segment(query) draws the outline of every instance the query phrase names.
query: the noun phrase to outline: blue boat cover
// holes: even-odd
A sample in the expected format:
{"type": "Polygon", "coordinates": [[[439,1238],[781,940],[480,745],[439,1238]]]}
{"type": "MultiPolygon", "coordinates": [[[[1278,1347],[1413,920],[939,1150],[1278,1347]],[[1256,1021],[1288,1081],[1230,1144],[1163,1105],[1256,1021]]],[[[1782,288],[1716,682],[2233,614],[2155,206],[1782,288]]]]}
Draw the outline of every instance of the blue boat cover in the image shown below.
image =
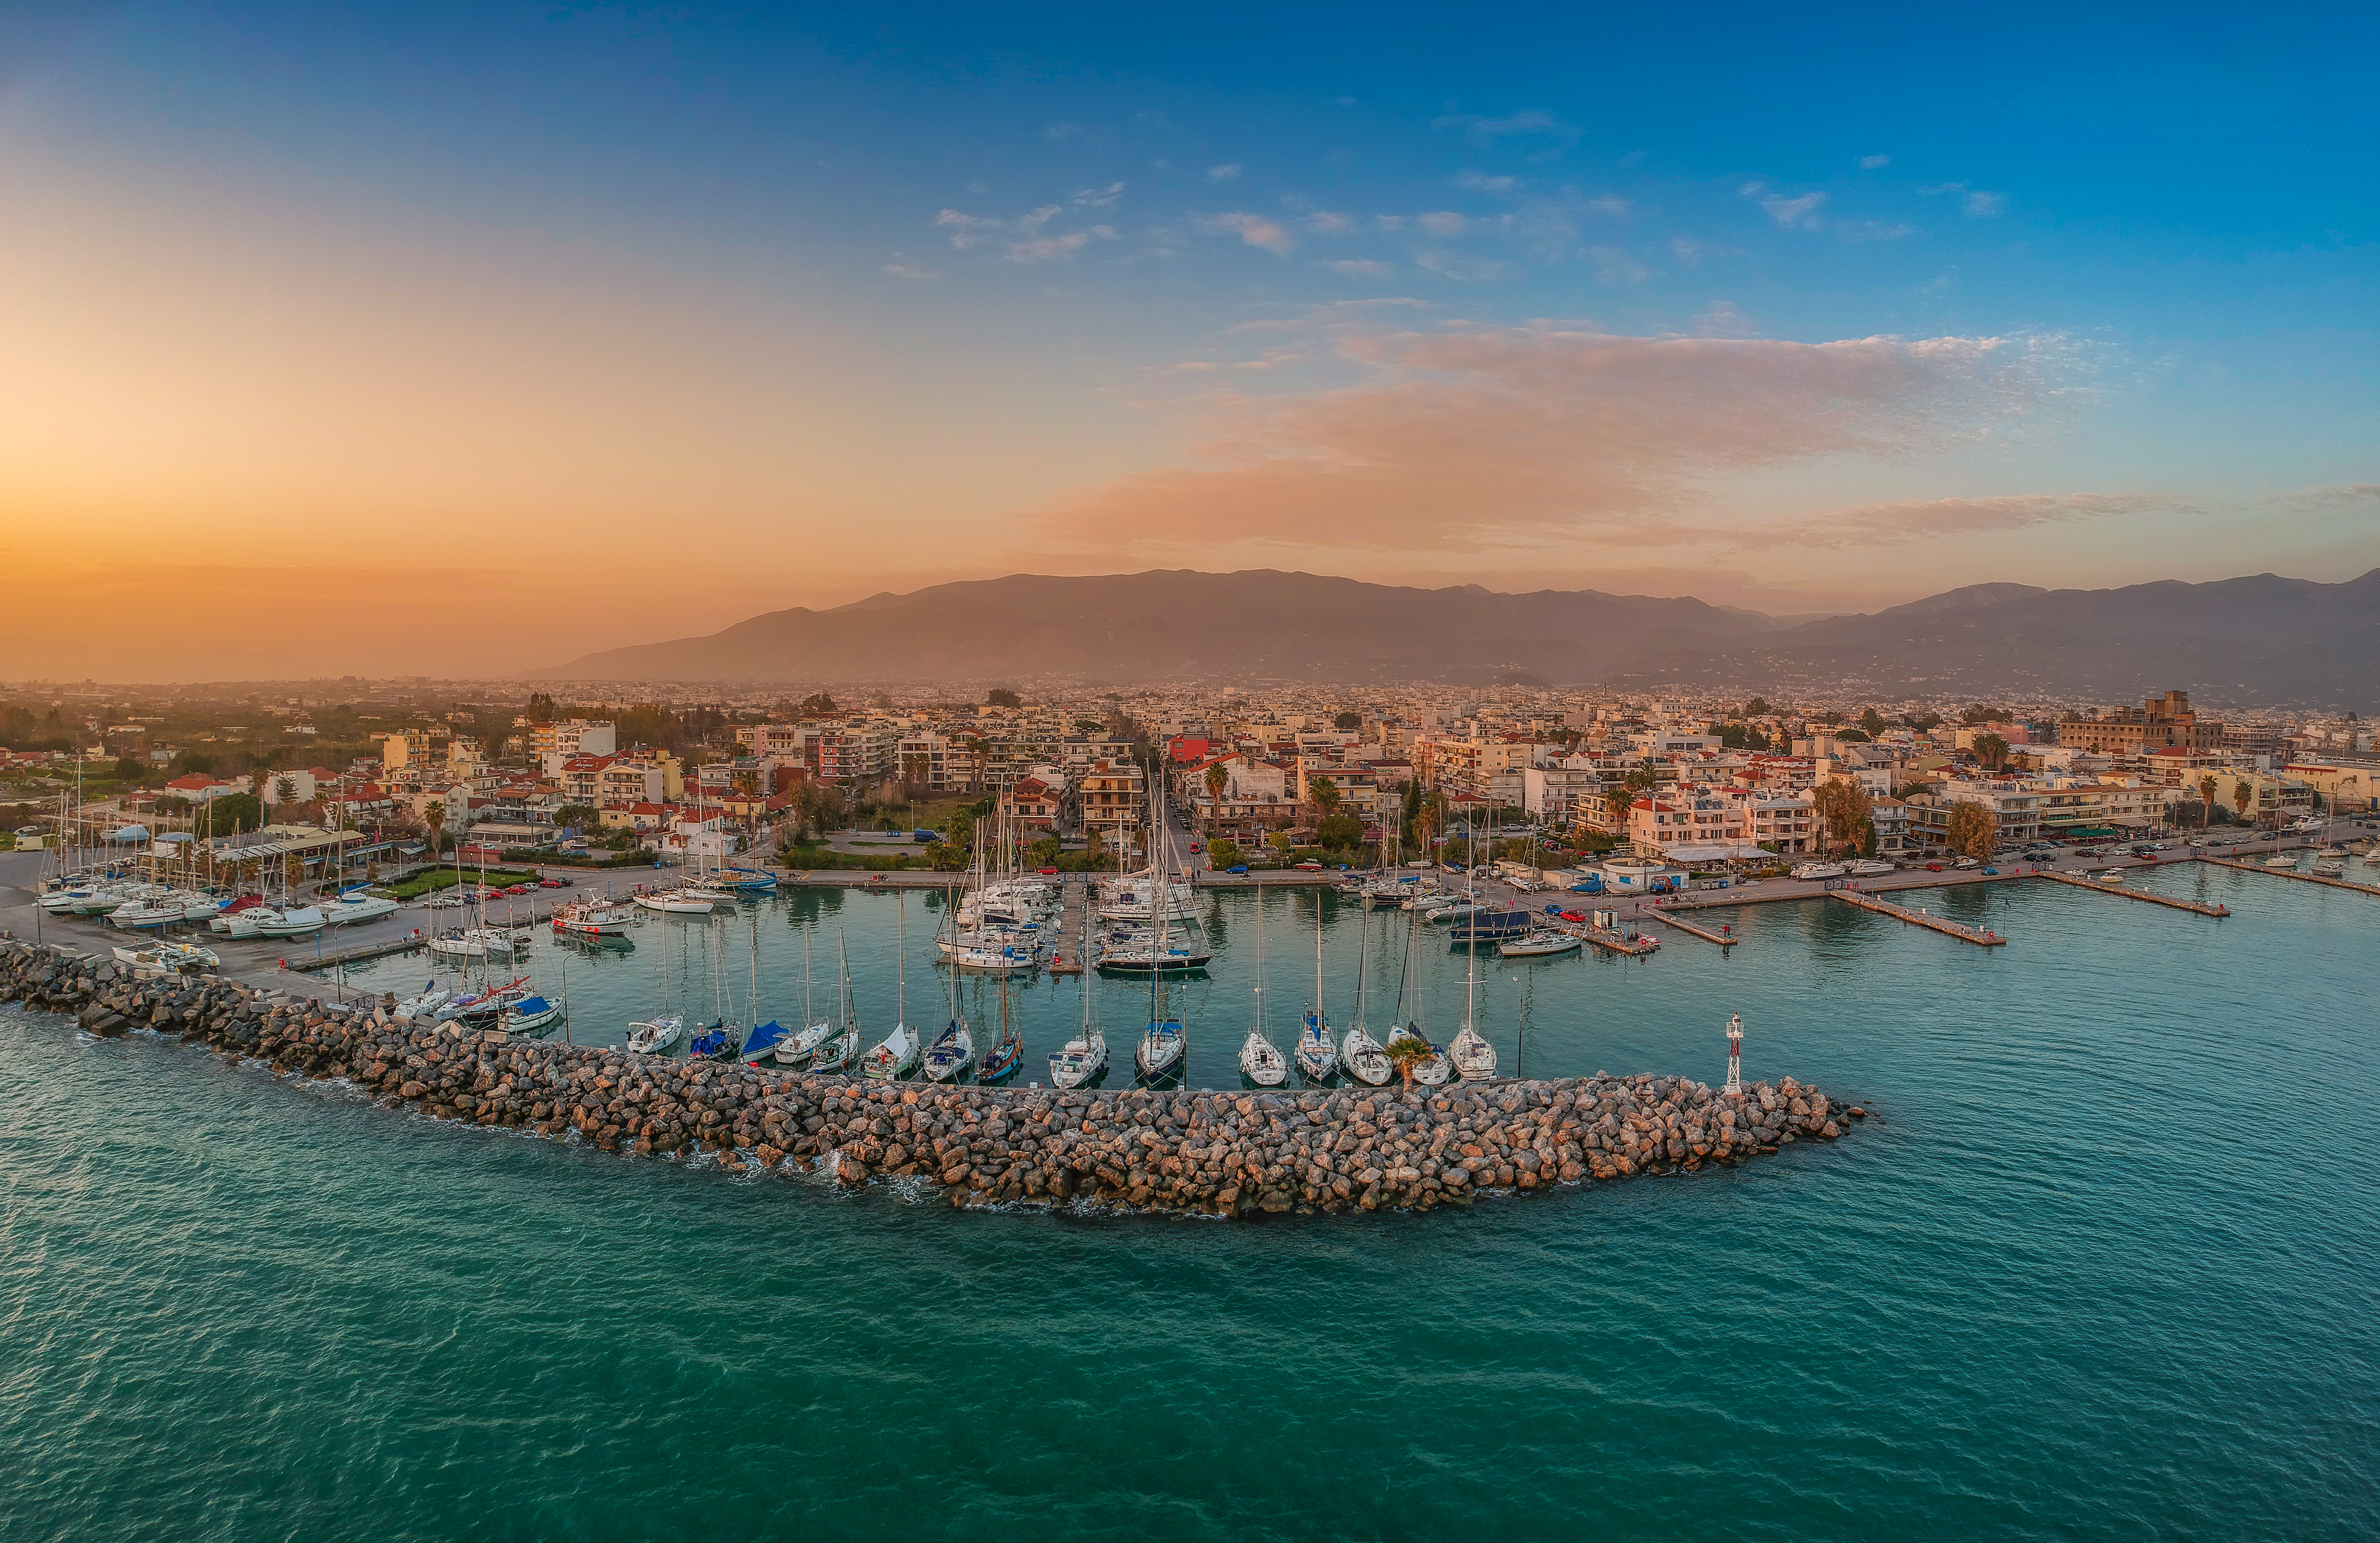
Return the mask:
{"type": "Polygon", "coordinates": [[[746,1054],[755,1054],[774,1045],[784,1037],[787,1031],[772,1019],[755,1030],[744,1048],[746,1054]]]}
{"type": "Polygon", "coordinates": [[[547,1011],[551,1004],[542,996],[529,996],[514,1003],[513,1008],[518,1014],[525,1016],[547,1011]]]}

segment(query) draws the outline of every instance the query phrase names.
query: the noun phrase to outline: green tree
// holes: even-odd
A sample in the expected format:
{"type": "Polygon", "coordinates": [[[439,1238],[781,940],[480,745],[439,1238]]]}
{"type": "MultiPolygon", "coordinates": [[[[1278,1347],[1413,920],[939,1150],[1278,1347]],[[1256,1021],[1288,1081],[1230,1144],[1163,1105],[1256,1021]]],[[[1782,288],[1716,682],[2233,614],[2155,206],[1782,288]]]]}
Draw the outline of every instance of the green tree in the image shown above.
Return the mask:
{"type": "Polygon", "coordinates": [[[1906,715],[1902,721],[1905,726],[1921,733],[1928,732],[1944,723],[1941,715],[1929,711],[1923,711],[1906,715]]]}
{"type": "Polygon", "coordinates": [[[831,694],[821,691],[805,698],[799,704],[798,711],[801,717],[814,717],[831,715],[839,711],[831,694]]]}
{"type": "Polygon", "coordinates": [[[1021,698],[1014,689],[1003,687],[990,689],[986,698],[988,705],[1010,709],[1019,708],[1023,705],[1021,698]]]}
{"type": "Polygon", "coordinates": [[[1873,738],[1881,735],[1888,725],[1886,720],[1878,711],[1871,707],[1863,711],[1859,720],[1860,727],[1873,738]]]}
{"type": "Polygon", "coordinates": [[[528,699],[525,714],[532,723],[545,723],[553,722],[560,714],[554,700],[548,693],[533,692],[528,699]]]}
{"type": "Polygon", "coordinates": [[[1311,779],[1311,798],[1319,814],[1326,818],[1336,812],[1342,801],[1342,792],[1335,783],[1328,778],[1318,777],[1311,779]]]}
{"type": "Polygon", "coordinates": [[[2007,709],[1977,703],[1971,705],[1961,712],[1961,723],[1970,726],[1991,723],[2010,721],[2012,716],[2007,709]]]}
{"type": "Polygon", "coordinates": [[[1220,817],[1220,802],[1222,793],[1229,784],[1229,771],[1221,761],[1208,766],[1203,780],[1209,795],[1209,826],[1220,817]]]}
{"type": "Polygon", "coordinates": [[[2255,790],[2250,783],[2244,780],[2236,782],[2232,796],[2235,807],[2240,818],[2244,820],[2249,807],[2255,796],[2255,790]]]}
{"type": "Polygon", "coordinates": [[[1987,733],[1977,736],[1973,747],[1978,761],[1985,768],[1996,772],[2003,769],[2009,760],[2011,747],[2000,735],[1987,733]]]}
{"type": "Polygon", "coordinates": [[[1353,814],[1337,813],[1324,817],[1318,824],[1317,840],[1325,848],[1343,851],[1354,848],[1363,838],[1363,822],[1353,814]]]}
{"type": "Polygon", "coordinates": [[[2199,786],[2202,796],[2202,830],[2206,827],[2215,809],[2218,787],[2217,780],[2211,772],[2202,776],[2199,786]]]}
{"type": "Polygon", "coordinates": [[[126,782],[138,782],[145,775],[146,766],[141,760],[128,757],[118,759],[113,771],[115,780],[126,782]]]}
{"type": "Polygon", "coordinates": [[[1848,848],[1860,844],[1862,828],[1869,821],[1874,803],[1868,795],[1852,781],[1839,779],[1818,784],[1813,791],[1814,807],[1821,821],[1826,840],[1831,849],[1848,848]]]}
{"type": "Polygon", "coordinates": [[[1951,807],[1947,828],[1947,844],[1953,853],[1981,861],[1989,859],[1997,844],[1998,824],[1995,813],[1985,805],[1970,800],[1959,800],[1951,807]]]}
{"type": "Polygon", "coordinates": [[[443,801],[433,800],[425,807],[422,817],[428,828],[431,850],[434,854],[443,849],[443,829],[448,814],[447,807],[443,801]]]}
{"type": "Polygon", "coordinates": [[[218,836],[261,829],[263,821],[263,808],[261,800],[252,794],[240,793],[219,796],[209,801],[205,807],[205,834],[218,836]]]}
{"type": "Polygon", "coordinates": [[[1363,720],[1361,713],[1352,711],[1338,712],[1332,720],[1335,730],[1342,732],[1354,732],[1362,729],[1363,720]]]}
{"type": "Polygon", "coordinates": [[[1756,696],[1745,703],[1742,710],[1742,716],[1748,719],[1773,715],[1774,710],[1762,697],[1756,696]]]}
{"type": "Polygon", "coordinates": [[[1386,1054],[1392,1066],[1401,1075],[1404,1088],[1410,1091],[1415,1071],[1437,1053],[1415,1034],[1395,1039],[1386,1048],[1386,1054]]]}
{"type": "Polygon", "coordinates": [[[576,828],[583,832],[595,830],[601,826],[601,810],[595,806],[581,804],[568,804],[555,809],[553,820],[555,826],[576,828]]]}

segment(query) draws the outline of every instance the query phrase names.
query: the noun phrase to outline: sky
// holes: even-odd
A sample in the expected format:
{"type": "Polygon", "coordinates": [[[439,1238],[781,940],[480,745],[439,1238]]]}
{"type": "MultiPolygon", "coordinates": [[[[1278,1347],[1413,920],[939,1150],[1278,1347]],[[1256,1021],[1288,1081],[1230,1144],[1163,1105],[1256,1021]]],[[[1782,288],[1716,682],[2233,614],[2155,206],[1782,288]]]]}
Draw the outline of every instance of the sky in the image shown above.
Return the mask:
{"type": "Polygon", "coordinates": [[[0,12],[0,680],[504,674],[622,644],[714,631],[755,613],[1000,574],[1281,567],[1406,584],[1682,594],[1784,615],[1877,608],[1974,582],[2091,587],[2269,571],[2337,581],[2380,565],[2380,342],[2372,7],[901,7],[18,3],[0,12]]]}

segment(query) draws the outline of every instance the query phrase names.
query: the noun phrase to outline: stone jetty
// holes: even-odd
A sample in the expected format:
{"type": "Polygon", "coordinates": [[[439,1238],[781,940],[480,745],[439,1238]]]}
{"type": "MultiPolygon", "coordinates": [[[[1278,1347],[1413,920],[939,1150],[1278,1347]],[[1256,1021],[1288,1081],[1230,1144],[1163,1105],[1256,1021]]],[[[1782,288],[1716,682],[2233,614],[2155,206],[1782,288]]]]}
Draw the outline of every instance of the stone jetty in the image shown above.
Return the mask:
{"type": "Polygon", "coordinates": [[[1865,1112],[1788,1078],[1728,1096],[1684,1078],[1644,1075],[1459,1084],[1438,1089],[1079,1090],[890,1084],[629,1054],[393,1016],[385,1002],[342,1012],[216,978],[175,978],[10,940],[0,943],[0,1000],[73,1016],[81,1028],[104,1036],[146,1027],[303,1076],[352,1079],[391,1107],[412,1106],[435,1118],[580,1137],[604,1149],[659,1156],[715,1152],[725,1168],[824,1170],[847,1185],[881,1178],[938,1186],[953,1206],[1068,1203],[1227,1216],[1465,1205],[1479,1195],[1732,1164],[1798,1140],[1833,1139],[1865,1112]]]}

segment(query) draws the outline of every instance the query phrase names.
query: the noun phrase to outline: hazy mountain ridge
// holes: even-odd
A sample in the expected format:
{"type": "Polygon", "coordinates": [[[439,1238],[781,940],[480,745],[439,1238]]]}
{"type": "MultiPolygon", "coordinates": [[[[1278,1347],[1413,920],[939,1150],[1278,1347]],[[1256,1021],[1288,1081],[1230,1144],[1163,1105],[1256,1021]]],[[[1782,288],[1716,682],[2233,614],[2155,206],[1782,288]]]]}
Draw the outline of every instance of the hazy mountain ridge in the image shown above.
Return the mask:
{"type": "Polygon", "coordinates": [[[1886,697],[2043,692],[2119,699],[2179,685],[2217,699],[2338,701],[2360,707],[2380,698],[2380,568],[2352,581],[2329,585],[2266,574],[2195,585],[2169,580],[2096,591],[1981,583],[1870,614],[1791,622],[1694,600],[1611,595],[1593,590],[1498,594],[1473,584],[1430,590],[1268,569],[1220,575],[1175,570],[1078,577],[1017,575],[874,596],[825,611],[796,608],[756,616],[713,635],[606,650],[531,674],[542,679],[885,681],[1064,673],[1108,678],[1481,683],[1515,670],[1552,682],[1706,685],[1782,690],[1857,687],[1886,697]]]}

